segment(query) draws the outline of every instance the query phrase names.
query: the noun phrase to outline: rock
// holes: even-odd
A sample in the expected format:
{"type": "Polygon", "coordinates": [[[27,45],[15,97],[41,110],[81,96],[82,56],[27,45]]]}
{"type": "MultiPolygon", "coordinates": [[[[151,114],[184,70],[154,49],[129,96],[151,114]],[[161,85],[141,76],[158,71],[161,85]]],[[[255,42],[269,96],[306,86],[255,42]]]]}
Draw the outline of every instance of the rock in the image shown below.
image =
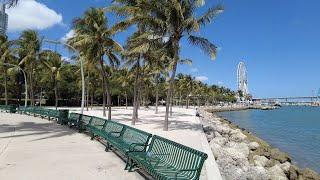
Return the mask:
{"type": "Polygon", "coordinates": [[[217,137],[213,138],[210,142],[210,144],[217,144],[221,146],[224,146],[227,142],[228,140],[226,138],[222,137],[217,137]]]}
{"type": "Polygon", "coordinates": [[[210,134],[206,136],[208,137],[207,138],[208,142],[209,142],[214,138],[214,134],[210,134]]]}
{"type": "Polygon", "coordinates": [[[291,159],[288,154],[280,151],[279,149],[276,148],[272,149],[271,148],[270,156],[270,160],[271,158],[279,161],[280,163],[291,162],[291,159]]]}
{"type": "Polygon", "coordinates": [[[211,149],[215,158],[217,159],[224,155],[225,152],[224,151],[222,147],[218,144],[211,143],[213,144],[210,144],[211,149]]]}
{"type": "Polygon", "coordinates": [[[225,145],[228,147],[235,149],[239,152],[241,153],[247,158],[249,154],[249,148],[247,144],[242,142],[241,143],[233,142],[229,142],[225,145]]]}
{"type": "Polygon", "coordinates": [[[253,155],[253,159],[254,163],[256,166],[265,167],[268,161],[268,159],[264,156],[255,155],[254,157],[253,155]]]}
{"type": "Polygon", "coordinates": [[[292,168],[294,167],[292,165],[289,169],[289,178],[290,180],[294,180],[298,179],[298,174],[296,170],[297,169],[292,168]]]}
{"type": "Polygon", "coordinates": [[[260,145],[256,142],[252,142],[248,144],[250,145],[249,146],[250,150],[256,150],[260,145]]]}
{"type": "Polygon", "coordinates": [[[224,178],[222,179],[229,180],[246,180],[244,176],[245,172],[241,169],[234,165],[229,165],[223,168],[220,168],[220,172],[222,177],[224,178]]]}
{"type": "Polygon", "coordinates": [[[287,178],[285,174],[282,170],[279,165],[276,165],[268,169],[268,174],[271,180],[287,180],[287,178]]]}
{"type": "Polygon", "coordinates": [[[320,180],[320,175],[315,172],[312,170],[308,168],[307,168],[303,170],[302,173],[304,179],[307,180],[320,180]]]}
{"type": "Polygon", "coordinates": [[[246,179],[253,180],[268,180],[269,178],[269,176],[265,168],[257,166],[251,166],[246,173],[246,179]]]}
{"type": "Polygon", "coordinates": [[[215,130],[221,134],[221,135],[228,134],[230,133],[231,129],[232,128],[228,127],[228,125],[222,124],[223,125],[219,125],[215,127],[215,130]]]}
{"type": "Polygon", "coordinates": [[[246,139],[246,135],[245,135],[238,129],[234,131],[233,131],[230,137],[230,140],[237,142],[241,142],[245,140],[246,139]]]}
{"type": "Polygon", "coordinates": [[[280,168],[287,174],[289,174],[289,170],[291,165],[289,162],[285,162],[285,163],[280,164],[280,168]]]}
{"type": "Polygon", "coordinates": [[[217,137],[222,137],[220,133],[216,132],[214,132],[214,136],[217,137]]]}
{"type": "Polygon", "coordinates": [[[269,160],[265,166],[266,167],[272,167],[276,165],[280,165],[281,163],[277,160],[273,159],[269,159],[269,160]]]}
{"type": "Polygon", "coordinates": [[[207,134],[211,134],[212,131],[214,131],[214,128],[210,126],[205,126],[204,128],[203,126],[203,131],[207,134]]]}

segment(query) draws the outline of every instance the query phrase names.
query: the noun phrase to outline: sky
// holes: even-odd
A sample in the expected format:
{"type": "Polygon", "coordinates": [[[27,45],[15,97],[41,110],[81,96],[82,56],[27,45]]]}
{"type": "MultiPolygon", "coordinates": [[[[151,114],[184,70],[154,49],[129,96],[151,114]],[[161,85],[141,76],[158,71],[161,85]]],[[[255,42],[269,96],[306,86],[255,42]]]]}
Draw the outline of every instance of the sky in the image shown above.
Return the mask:
{"type": "MultiPolygon", "coordinates": [[[[233,90],[237,90],[237,64],[241,61],[245,62],[248,73],[248,81],[249,91],[255,98],[270,97],[309,96],[317,93],[320,86],[320,23],[319,19],[320,15],[320,1],[316,0],[261,0],[257,1],[247,0],[207,0],[205,5],[195,13],[199,16],[207,9],[219,3],[225,7],[225,11],[216,18],[214,22],[208,25],[195,34],[206,37],[219,48],[217,58],[213,61],[198,48],[190,45],[186,40],[182,40],[181,47],[181,57],[193,59],[192,65],[179,65],[178,71],[195,76],[199,80],[209,84],[215,84],[227,87],[233,90]]],[[[17,38],[22,30],[29,29],[36,29],[40,35],[49,39],[61,40],[72,35],[71,23],[73,19],[82,15],[88,7],[105,7],[111,4],[109,0],[22,0],[17,7],[7,10],[9,17],[8,36],[13,39],[17,38]]],[[[115,38],[122,44],[130,34],[130,30],[118,34],[115,38]]],[[[110,25],[114,24],[118,19],[108,14],[110,25]]]]}

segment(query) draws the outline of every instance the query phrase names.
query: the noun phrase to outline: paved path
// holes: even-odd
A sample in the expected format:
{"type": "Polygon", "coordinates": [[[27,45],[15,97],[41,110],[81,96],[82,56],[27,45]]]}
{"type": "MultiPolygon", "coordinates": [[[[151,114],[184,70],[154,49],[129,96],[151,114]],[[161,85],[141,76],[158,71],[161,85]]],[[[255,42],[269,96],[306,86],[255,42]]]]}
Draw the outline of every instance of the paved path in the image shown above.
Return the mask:
{"type": "Polygon", "coordinates": [[[103,145],[96,141],[91,141],[89,137],[84,134],[80,134],[75,131],[48,121],[44,119],[32,117],[24,115],[14,114],[0,113],[0,180],[58,180],[103,180],[120,180],[124,179],[128,180],[143,179],[137,172],[128,172],[123,170],[125,163],[117,156],[112,152],[105,152],[103,145]]]}

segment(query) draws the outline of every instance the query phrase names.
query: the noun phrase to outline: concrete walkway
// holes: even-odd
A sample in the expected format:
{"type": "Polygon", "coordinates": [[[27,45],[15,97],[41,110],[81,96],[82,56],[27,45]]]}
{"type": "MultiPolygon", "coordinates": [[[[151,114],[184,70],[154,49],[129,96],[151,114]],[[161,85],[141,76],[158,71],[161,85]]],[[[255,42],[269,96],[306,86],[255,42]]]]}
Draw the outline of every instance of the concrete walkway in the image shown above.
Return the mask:
{"type": "MultiPolygon", "coordinates": [[[[199,150],[208,154],[208,158],[206,161],[200,177],[201,180],[221,180],[220,172],[216,163],[210,147],[202,128],[202,125],[198,117],[195,116],[195,109],[189,108],[190,109],[174,107],[173,110],[173,116],[170,118],[169,131],[163,131],[164,118],[165,112],[165,107],[159,107],[159,111],[158,114],[155,114],[155,107],[151,107],[147,108],[142,107],[139,111],[139,120],[134,127],[148,132],[162,136],[185,145],[193,148],[199,150]]],[[[112,107],[112,120],[120,122],[131,126],[132,112],[132,107],[128,107],[128,110],[124,107],[112,107]]],[[[102,108],[93,108],[93,110],[85,111],[84,114],[96,116],[103,117],[102,108]]],[[[79,108],[73,110],[79,113],[79,108]]]]}
{"type": "Polygon", "coordinates": [[[79,134],[76,130],[72,130],[65,126],[61,126],[43,119],[30,116],[15,114],[0,113],[0,179],[3,180],[58,180],[87,180],[92,179],[97,180],[101,179],[120,180],[124,179],[128,180],[143,179],[138,173],[134,172],[123,171],[125,164],[114,152],[105,152],[103,145],[96,141],[91,141],[89,137],[84,134],[79,134]]]}

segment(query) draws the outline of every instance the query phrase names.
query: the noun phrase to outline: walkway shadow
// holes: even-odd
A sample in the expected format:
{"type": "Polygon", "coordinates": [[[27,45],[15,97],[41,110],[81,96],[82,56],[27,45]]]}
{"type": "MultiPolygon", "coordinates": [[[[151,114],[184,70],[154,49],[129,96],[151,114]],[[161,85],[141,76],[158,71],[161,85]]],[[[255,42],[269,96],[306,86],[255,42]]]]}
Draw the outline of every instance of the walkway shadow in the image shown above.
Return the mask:
{"type": "Polygon", "coordinates": [[[20,137],[38,135],[44,135],[48,134],[48,136],[43,137],[31,140],[32,141],[36,141],[51,138],[55,138],[64,136],[68,136],[76,133],[78,132],[65,126],[59,125],[54,122],[50,122],[46,123],[40,122],[39,123],[35,122],[21,122],[21,123],[14,125],[5,124],[0,126],[1,131],[0,131],[0,139],[12,138],[16,138],[20,137]],[[14,129],[16,133],[14,135],[4,136],[1,135],[5,133],[12,132],[14,129]]]}

